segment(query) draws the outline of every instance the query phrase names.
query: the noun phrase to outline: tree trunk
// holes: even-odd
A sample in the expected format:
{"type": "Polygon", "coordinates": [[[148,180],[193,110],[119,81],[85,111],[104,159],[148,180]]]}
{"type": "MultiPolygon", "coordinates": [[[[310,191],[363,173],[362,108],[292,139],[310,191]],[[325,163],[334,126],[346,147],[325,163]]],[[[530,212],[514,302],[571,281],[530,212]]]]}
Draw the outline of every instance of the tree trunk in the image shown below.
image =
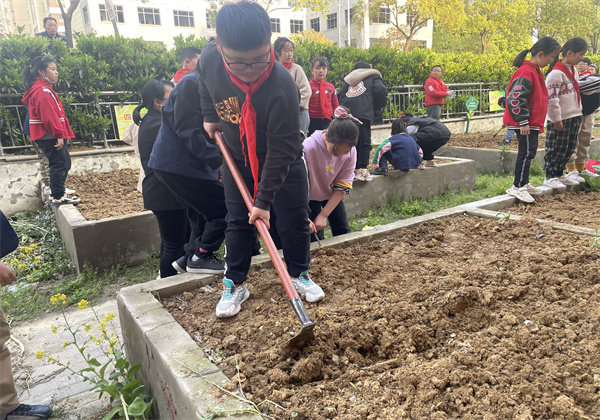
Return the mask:
{"type": "Polygon", "coordinates": [[[70,15],[63,15],[63,19],[65,30],[65,36],[67,39],[67,46],[71,48],[74,46],[72,32],[72,16],[70,15]]]}

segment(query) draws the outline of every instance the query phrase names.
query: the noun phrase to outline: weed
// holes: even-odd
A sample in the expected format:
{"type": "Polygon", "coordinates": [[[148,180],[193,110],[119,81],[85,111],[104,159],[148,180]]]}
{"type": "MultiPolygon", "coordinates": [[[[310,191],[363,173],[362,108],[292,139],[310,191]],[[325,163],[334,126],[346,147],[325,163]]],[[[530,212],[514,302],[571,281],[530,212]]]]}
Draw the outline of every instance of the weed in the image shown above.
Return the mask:
{"type": "Polygon", "coordinates": [[[503,145],[500,150],[498,160],[500,164],[501,170],[505,173],[509,172],[510,170],[511,169],[507,167],[508,163],[509,148],[508,145],[503,145]]]}
{"type": "Polygon", "coordinates": [[[498,222],[500,224],[504,224],[510,221],[511,213],[510,211],[506,212],[507,213],[500,212],[496,214],[496,217],[499,217],[498,222]]]}
{"type": "Polygon", "coordinates": [[[593,236],[588,242],[589,246],[594,247],[600,248],[600,233],[597,227],[593,236]]]}

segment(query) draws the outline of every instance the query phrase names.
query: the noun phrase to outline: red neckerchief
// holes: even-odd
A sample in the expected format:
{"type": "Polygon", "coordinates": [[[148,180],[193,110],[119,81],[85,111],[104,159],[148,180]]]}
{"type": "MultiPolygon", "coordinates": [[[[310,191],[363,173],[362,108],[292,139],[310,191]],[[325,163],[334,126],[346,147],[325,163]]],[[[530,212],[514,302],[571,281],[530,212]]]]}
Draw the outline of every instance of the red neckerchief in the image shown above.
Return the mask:
{"type": "Polygon", "coordinates": [[[581,99],[580,95],[579,84],[577,78],[575,75],[574,67],[573,66],[573,70],[570,70],[563,62],[559,60],[555,65],[554,68],[555,69],[562,71],[565,75],[573,81],[573,84],[576,91],[578,100],[578,104],[581,105],[581,99]]]}
{"type": "Polygon", "coordinates": [[[293,64],[293,60],[292,60],[288,63],[282,64],[286,69],[290,69],[291,68],[293,64]]]}
{"type": "Polygon", "coordinates": [[[191,71],[191,69],[178,69],[173,78],[174,82],[177,83],[180,81],[183,76],[191,71]]]}
{"type": "Polygon", "coordinates": [[[325,86],[326,82],[324,79],[320,82],[316,81],[313,77],[314,82],[319,84],[319,95],[321,111],[323,116],[331,121],[331,113],[327,105],[327,100],[326,93],[325,95],[326,90],[325,86]]]}
{"type": "Polygon", "coordinates": [[[257,80],[249,84],[243,81],[231,73],[223,57],[223,64],[233,83],[246,94],[244,103],[241,110],[241,116],[239,125],[240,129],[240,141],[242,145],[242,151],[244,151],[244,144],[243,137],[246,136],[247,151],[245,154],[245,166],[247,166],[249,161],[254,183],[253,199],[255,200],[258,189],[258,158],[256,154],[256,137],[257,133],[256,112],[251,102],[252,94],[256,92],[263,83],[270,75],[275,62],[273,51],[271,48],[270,57],[270,64],[257,80]]]}

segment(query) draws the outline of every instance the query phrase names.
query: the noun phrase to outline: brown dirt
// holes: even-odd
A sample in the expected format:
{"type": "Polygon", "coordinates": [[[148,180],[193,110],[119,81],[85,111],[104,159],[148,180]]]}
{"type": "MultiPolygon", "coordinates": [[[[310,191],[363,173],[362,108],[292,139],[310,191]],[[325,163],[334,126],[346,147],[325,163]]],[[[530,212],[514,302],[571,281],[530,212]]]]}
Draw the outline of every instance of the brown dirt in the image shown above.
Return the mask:
{"type": "Polygon", "coordinates": [[[583,192],[568,192],[551,196],[542,196],[536,199],[535,203],[529,204],[519,203],[511,209],[512,213],[518,215],[526,215],[541,219],[582,226],[593,228],[597,228],[600,224],[598,218],[598,205],[600,202],[600,192],[583,192]]]}
{"type": "Polygon", "coordinates": [[[139,171],[132,169],[123,169],[110,172],[100,172],[83,175],[69,176],[66,182],[67,186],[76,190],[77,194],[81,199],[81,203],[76,207],[87,220],[98,220],[104,218],[128,215],[144,211],[142,195],[136,189],[139,171]]]}
{"type": "MultiPolygon", "coordinates": [[[[559,419],[600,418],[600,349],[598,335],[600,283],[598,248],[588,246],[587,239],[554,230],[529,218],[501,224],[494,220],[463,216],[425,223],[372,242],[314,252],[311,273],[328,294],[320,304],[306,304],[310,315],[317,323],[315,342],[300,351],[287,348],[286,343],[299,325],[273,269],[253,269],[246,284],[252,295],[239,315],[230,320],[217,320],[213,312],[221,292],[218,284],[163,300],[166,307],[202,348],[229,358],[218,366],[231,378],[236,377],[236,360],[240,370],[239,380],[247,397],[259,402],[268,399],[284,407],[286,411],[271,407],[270,414],[278,419],[288,419],[298,412],[297,419],[559,419]]],[[[236,389],[238,380],[231,380],[230,389],[236,389]]]]}
{"type": "MultiPolygon", "coordinates": [[[[502,148],[497,144],[502,141],[506,134],[506,130],[502,130],[494,139],[493,135],[496,132],[459,134],[452,134],[449,141],[446,145],[450,146],[466,147],[475,148],[498,149],[502,148]]],[[[544,149],[545,136],[543,133],[539,138],[539,149],[544,149]]],[[[515,137],[512,143],[508,148],[510,150],[518,150],[518,144],[515,137]]]]}

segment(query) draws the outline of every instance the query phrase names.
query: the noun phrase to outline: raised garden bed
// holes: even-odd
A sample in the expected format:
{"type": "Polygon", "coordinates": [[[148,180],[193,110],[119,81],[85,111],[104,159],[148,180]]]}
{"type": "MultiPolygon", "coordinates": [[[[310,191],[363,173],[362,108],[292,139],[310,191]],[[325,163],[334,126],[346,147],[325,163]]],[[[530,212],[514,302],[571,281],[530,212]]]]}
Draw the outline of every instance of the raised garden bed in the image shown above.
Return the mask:
{"type": "Polygon", "coordinates": [[[312,273],[328,294],[320,304],[306,304],[310,314],[318,323],[315,342],[300,351],[287,349],[286,342],[299,327],[274,271],[267,266],[256,266],[247,284],[252,296],[238,316],[229,320],[217,320],[213,312],[221,290],[215,278],[182,278],[123,289],[119,295],[121,320],[131,358],[142,363],[142,374],[148,382],[168,384],[169,394],[155,386],[153,392],[159,411],[167,400],[176,398],[187,411],[204,415],[220,406],[225,396],[205,380],[215,369],[212,359],[227,376],[214,381],[233,391],[241,386],[246,397],[258,402],[270,400],[269,413],[276,419],[298,418],[317,419],[342,418],[497,418],[583,418],[596,416],[600,407],[600,376],[597,331],[600,274],[596,273],[600,254],[587,237],[559,231],[528,216],[519,220],[489,219],[462,214],[476,203],[324,242],[335,247],[313,252],[312,273]],[[170,316],[150,292],[158,293],[170,316]],[[183,333],[173,317],[189,331],[183,333]],[[163,345],[167,333],[169,346],[163,345]]]}

